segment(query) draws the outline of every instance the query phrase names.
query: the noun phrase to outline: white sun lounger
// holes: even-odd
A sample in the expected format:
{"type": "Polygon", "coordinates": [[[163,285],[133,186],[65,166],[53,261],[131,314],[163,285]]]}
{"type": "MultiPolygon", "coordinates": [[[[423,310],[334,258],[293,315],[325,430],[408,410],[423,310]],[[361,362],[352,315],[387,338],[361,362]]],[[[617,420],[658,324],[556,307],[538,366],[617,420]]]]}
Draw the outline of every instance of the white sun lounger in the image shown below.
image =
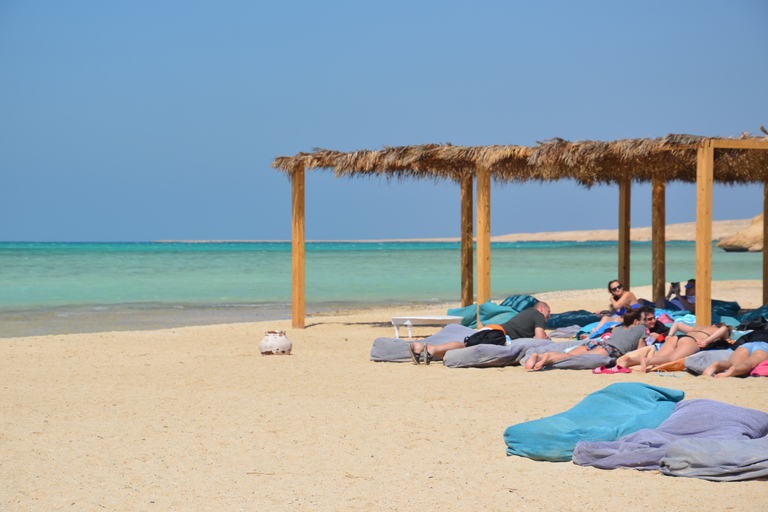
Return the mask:
{"type": "Polygon", "coordinates": [[[416,325],[435,326],[444,326],[450,324],[460,324],[462,319],[460,316],[444,316],[435,315],[431,316],[412,316],[392,317],[392,323],[395,329],[396,338],[399,338],[399,327],[402,325],[407,326],[408,330],[408,337],[412,339],[412,326],[416,325]]]}

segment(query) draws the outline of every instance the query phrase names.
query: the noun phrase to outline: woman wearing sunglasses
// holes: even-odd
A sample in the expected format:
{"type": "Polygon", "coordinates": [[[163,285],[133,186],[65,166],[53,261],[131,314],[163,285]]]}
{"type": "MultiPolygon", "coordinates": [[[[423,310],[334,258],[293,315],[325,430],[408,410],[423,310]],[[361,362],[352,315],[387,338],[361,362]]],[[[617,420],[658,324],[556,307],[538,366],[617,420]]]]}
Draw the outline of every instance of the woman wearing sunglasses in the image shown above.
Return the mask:
{"type": "Polygon", "coordinates": [[[639,307],[638,301],[635,295],[630,291],[624,288],[622,284],[617,280],[613,280],[608,283],[608,289],[611,295],[609,310],[594,313],[602,318],[592,332],[598,331],[606,322],[613,321],[621,321],[621,317],[625,314],[628,309],[639,307]]]}

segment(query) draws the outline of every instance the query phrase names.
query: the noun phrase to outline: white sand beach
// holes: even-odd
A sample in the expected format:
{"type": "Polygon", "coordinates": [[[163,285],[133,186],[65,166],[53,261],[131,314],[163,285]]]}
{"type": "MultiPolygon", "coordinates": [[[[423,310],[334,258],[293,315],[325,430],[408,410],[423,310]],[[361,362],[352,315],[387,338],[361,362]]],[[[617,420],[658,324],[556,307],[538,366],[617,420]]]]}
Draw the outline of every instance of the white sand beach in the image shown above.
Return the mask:
{"type": "MultiPolygon", "coordinates": [[[[305,330],[292,330],[289,321],[177,328],[165,330],[62,335],[0,339],[0,378],[3,429],[0,435],[0,510],[460,510],[601,510],[618,507],[628,511],[667,510],[760,510],[766,498],[766,482],[716,483],[629,470],[607,471],[506,456],[502,433],[507,426],[563,412],[591,393],[615,382],[641,382],[685,391],[687,398],[709,398],[768,412],[764,379],[714,379],[683,374],[644,374],[594,375],[588,371],[529,372],[520,367],[457,370],[435,364],[428,366],[369,362],[369,352],[374,338],[394,336],[390,317],[406,313],[444,314],[447,304],[425,308],[368,309],[309,316],[305,330]],[[258,344],[267,329],[285,329],[295,345],[291,356],[260,356],[258,344]]],[[[605,307],[606,289],[544,293],[554,312],[605,307]]],[[[749,308],[761,305],[760,281],[713,282],[713,295],[749,308]]],[[[415,336],[436,333],[437,327],[416,327],[415,336]]]]}

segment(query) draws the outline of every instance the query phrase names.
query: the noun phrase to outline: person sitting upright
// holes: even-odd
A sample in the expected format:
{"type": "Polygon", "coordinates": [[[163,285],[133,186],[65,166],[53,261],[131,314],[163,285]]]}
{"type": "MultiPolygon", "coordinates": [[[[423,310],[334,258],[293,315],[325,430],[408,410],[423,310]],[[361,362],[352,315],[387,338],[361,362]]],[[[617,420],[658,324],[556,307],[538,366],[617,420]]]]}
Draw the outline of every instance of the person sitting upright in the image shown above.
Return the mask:
{"type": "Polygon", "coordinates": [[[441,359],[447,351],[482,344],[491,344],[504,345],[513,340],[523,338],[549,339],[544,329],[550,316],[550,308],[545,302],[538,302],[532,307],[522,311],[503,324],[486,326],[473,335],[467,337],[462,341],[449,342],[441,345],[429,345],[415,342],[409,345],[409,351],[414,364],[420,364],[422,356],[425,360],[428,365],[432,359],[441,359]]]}
{"type": "Polygon", "coordinates": [[[639,307],[639,303],[635,295],[627,289],[617,280],[613,280],[608,283],[608,289],[610,293],[610,304],[608,314],[602,314],[605,312],[595,312],[595,315],[602,316],[597,326],[592,329],[592,332],[596,332],[607,322],[619,320],[628,309],[639,307]]]}
{"type": "Polygon", "coordinates": [[[661,309],[669,309],[669,304],[673,305],[678,309],[682,311],[688,311],[695,314],[696,287],[696,283],[695,279],[689,279],[685,287],[685,293],[681,295],[680,283],[674,282],[670,284],[670,288],[665,300],[659,299],[657,305],[661,309]]]}
{"type": "Polygon", "coordinates": [[[593,340],[578,346],[566,353],[556,352],[547,352],[543,354],[532,354],[526,362],[525,367],[530,370],[538,371],[549,365],[568,358],[584,354],[597,354],[617,358],[628,352],[639,348],[645,345],[644,339],[647,328],[639,323],[642,313],[637,307],[626,312],[623,317],[622,324],[616,328],[608,340],[593,340]]]}

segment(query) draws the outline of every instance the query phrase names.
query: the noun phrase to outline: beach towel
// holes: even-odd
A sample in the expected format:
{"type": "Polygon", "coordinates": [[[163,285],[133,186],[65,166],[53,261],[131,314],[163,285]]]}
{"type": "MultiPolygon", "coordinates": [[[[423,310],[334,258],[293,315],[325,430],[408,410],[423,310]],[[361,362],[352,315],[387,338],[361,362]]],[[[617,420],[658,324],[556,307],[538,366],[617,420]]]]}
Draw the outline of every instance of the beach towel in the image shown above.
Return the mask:
{"type": "Polygon", "coordinates": [[[575,338],[580,330],[581,330],[581,326],[577,325],[567,326],[558,328],[548,333],[551,339],[568,339],[575,338]]]}
{"type": "Polygon", "coordinates": [[[547,322],[546,327],[552,329],[564,327],[572,325],[578,325],[582,327],[595,322],[596,316],[595,314],[584,310],[577,310],[556,314],[552,314],[547,322]]]}
{"type": "MultiPolygon", "coordinates": [[[[377,338],[373,343],[370,355],[370,360],[377,362],[411,362],[411,358],[408,350],[409,341],[397,338],[377,338]]],[[[454,341],[463,341],[465,337],[475,333],[476,331],[458,324],[449,324],[436,334],[423,339],[421,342],[433,345],[438,345],[454,341]]]]}
{"type": "Polygon", "coordinates": [[[747,323],[754,320],[759,320],[763,317],[768,316],[768,305],[764,305],[759,308],[744,314],[738,317],[742,323],[747,323]]]}
{"type": "Polygon", "coordinates": [[[536,460],[559,461],[571,460],[575,446],[580,441],[613,441],[621,437],[645,428],[656,428],[671,415],[677,402],[684,398],[684,392],[638,383],[614,383],[603,389],[587,396],[570,410],[556,415],[511,426],[505,430],[504,435],[508,455],[518,455],[536,460]]]}
{"type": "Polygon", "coordinates": [[[674,443],[683,439],[740,440],[760,438],[768,434],[768,413],[707,399],[692,399],[679,402],[670,416],[658,428],[640,430],[614,441],[604,442],[578,442],[573,453],[573,462],[578,465],[596,467],[602,469],[633,468],[643,470],[657,470],[668,449],[674,443]]]}
{"type": "Polygon", "coordinates": [[[603,334],[610,329],[611,329],[622,322],[608,321],[599,328],[593,333],[590,331],[594,328],[600,323],[597,321],[586,325],[578,332],[578,336],[585,334],[589,336],[589,339],[597,339],[603,334]]]}
{"type": "Polygon", "coordinates": [[[768,360],[767,360],[760,363],[751,371],[749,375],[755,377],[764,376],[768,376],[768,360]]]}
{"type": "Polygon", "coordinates": [[[533,306],[540,301],[537,299],[528,295],[514,295],[506,298],[500,305],[504,307],[508,307],[518,312],[520,312],[533,306]]]}
{"type": "Polygon", "coordinates": [[[736,317],[742,307],[736,302],[725,301],[712,299],[711,302],[712,312],[720,316],[736,317]]]}
{"type": "Polygon", "coordinates": [[[714,481],[737,481],[768,477],[768,438],[764,437],[759,439],[741,440],[688,439],[676,442],[671,445],[660,462],[660,472],[664,475],[697,478],[714,481]]]}

